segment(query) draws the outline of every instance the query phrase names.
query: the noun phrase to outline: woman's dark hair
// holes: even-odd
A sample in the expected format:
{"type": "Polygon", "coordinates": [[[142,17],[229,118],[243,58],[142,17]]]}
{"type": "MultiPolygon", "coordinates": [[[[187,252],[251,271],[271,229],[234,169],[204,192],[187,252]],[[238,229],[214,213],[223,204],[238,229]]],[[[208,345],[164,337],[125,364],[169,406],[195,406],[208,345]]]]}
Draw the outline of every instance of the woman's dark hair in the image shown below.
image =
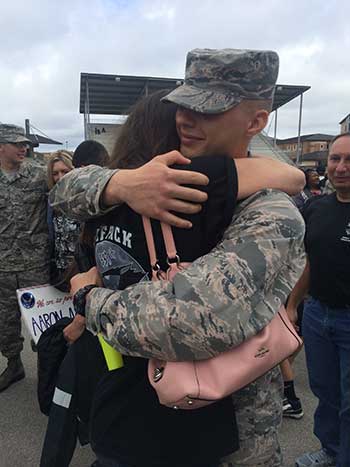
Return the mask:
{"type": "Polygon", "coordinates": [[[168,94],[171,90],[162,90],[154,93],[140,100],[132,109],[126,121],[123,125],[119,134],[111,156],[110,168],[137,168],[149,161],[155,156],[179,148],[179,140],[176,129],[175,117],[176,111],[176,105],[169,103],[162,103],[161,98],[168,94]]]}
{"type": "MultiPolygon", "coordinates": [[[[168,94],[171,90],[165,90],[156,92],[142,99],[134,106],[129,115],[120,132],[111,157],[109,167],[112,168],[137,168],[149,161],[155,156],[179,148],[179,140],[176,129],[175,117],[176,111],[176,105],[169,103],[162,103],[161,98],[168,94]]],[[[76,259],[67,270],[62,279],[55,286],[62,290],[69,290],[69,280],[78,272],[81,272],[81,265],[78,265],[76,259]]],[[[93,248],[93,238],[88,225],[85,225],[82,230],[79,241],[81,247],[86,248],[93,248]]],[[[74,154],[73,161],[78,150],[84,160],[83,165],[96,162],[87,162],[85,149],[96,147],[95,141],[85,141],[79,145],[74,154]]]]}
{"type": "Polygon", "coordinates": [[[86,140],[80,144],[75,150],[73,156],[73,164],[75,168],[86,166],[92,164],[100,166],[104,166],[108,165],[110,159],[107,151],[105,147],[100,143],[96,141],[92,140],[86,140]]]}

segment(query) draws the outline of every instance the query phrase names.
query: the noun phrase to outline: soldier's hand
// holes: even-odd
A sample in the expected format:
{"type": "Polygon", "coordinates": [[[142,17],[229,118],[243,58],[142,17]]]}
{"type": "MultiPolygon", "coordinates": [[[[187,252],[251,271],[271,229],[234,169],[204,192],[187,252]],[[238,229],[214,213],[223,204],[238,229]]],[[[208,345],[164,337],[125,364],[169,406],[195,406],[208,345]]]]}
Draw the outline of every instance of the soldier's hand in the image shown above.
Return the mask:
{"type": "Polygon", "coordinates": [[[134,210],[140,214],[163,221],[177,227],[184,228],[190,228],[192,223],[177,216],[174,212],[178,213],[193,214],[201,211],[201,204],[207,200],[207,194],[199,190],[182,186],[186,185],[207,185],[209,181],[205,175],[197,172],[177,170],[169,167],[174,164],[189,164],[190,160],[181,155],[178,151],[172,151],[166,154],[155,157],[148,163],[137,169],[129,170],[121,170],[112,177],[107,185],[102,198],[102,203],[108,206],[122,202],[126,203],[134,210]]]}
{"type": "Polygon", "coordinates": [[[64,328],[63,333],[64,337],[67,342],[72,343],[76,341],[83,333],[85,330],[85,319],[84,317],[80,315],[76,315],[73,320],[68,326],[64,328]]]}

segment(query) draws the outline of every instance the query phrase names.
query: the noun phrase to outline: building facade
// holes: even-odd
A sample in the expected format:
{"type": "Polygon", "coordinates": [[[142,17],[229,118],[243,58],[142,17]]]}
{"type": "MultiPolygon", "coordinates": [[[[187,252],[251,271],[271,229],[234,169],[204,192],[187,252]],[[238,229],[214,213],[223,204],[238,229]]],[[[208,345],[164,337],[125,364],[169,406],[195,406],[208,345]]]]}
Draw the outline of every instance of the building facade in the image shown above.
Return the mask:
{"type": "MultiPolygon", "coordinates": [[[[300,154],[298,162],[299,166],[315,168],[321,172],[323,172],[325,168],[327,159],[329,145],[334,136],[327,134],[309,134],[300,136],[300,154]]],[[[290,158],[295,162],[297,162],[298,148],[298,137],[292,137],[294,138],[280,139],[275,142],[279,148],[287,153],[290,158]]]]}
{"type": "MultiPolygon", "coordinates": [[[[305,154],[322,151],[327,151],[330,143],[334,136],[326,134],[310,134],[308,135],[303,135],[300,137],[301,151],[301,157],[305,154]]],[[[277,140],[277,146],[281,149],[288,152],[292,158],[296,160],[298,148],[298,137],[294,137],[281,140],[282,139],[277,140]]]]}
{"type": "Polygon", "coordinates": [[[347,116],[342,119],[339,123],[341,127],[340,132],[341,133],[345,133],[350,132],[350,114],[347,115],[347,116]]]}

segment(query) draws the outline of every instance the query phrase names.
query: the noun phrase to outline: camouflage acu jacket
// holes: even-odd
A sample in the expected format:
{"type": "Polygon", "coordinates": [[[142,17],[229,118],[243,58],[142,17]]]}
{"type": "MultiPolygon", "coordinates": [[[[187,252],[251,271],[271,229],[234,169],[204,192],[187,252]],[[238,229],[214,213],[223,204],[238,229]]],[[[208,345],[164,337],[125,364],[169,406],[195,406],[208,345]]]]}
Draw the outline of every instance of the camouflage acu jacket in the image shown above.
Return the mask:
{"type": "Polygon", "coordinates": [[[49,263],[48,234],[46,214],[47,206],[47,191],[46,172],[42,167],[24,162],[14,179],[10,180],[0,171],[0,271],[8,272],[13,271],[21,271],[40,267],[49,263]]]}
{"type": "MultiPolygon", "coordinates": [[[[304,268],[304,252],[303,248],[304,226],[303,219],[289,197],[283,193],[270,190],[263,190],[240,203],[230,226],[226,231],[222,242],[207,255],[197,260],[187,269],[176,275],[172,283],[167,282],[139,283],[122,291],[113,291],[101,288],[94,288],[88,296],[86,311],[88,328],[95,333],[102,332],[110,343],[122,353],[135,356],[163,358],[170,360],[204,359],[213,356],[234,346],[255,334],[269,322],[284,301],[304,268]]],[[[85,168],[81,173],[80,181],[72,171],[54,190],[51,200],[56,207],[80,220],[100,212],[99,197],[111,175],[111,171],[85,168]]]]}
{"type": "Polygon", "coordinates": [[[87,167],[76,169],[70,172],[54,186],[50,192],[49,197],[50,205],[55,209],[75,220],[83,222],[92,217],[103,214],[109,210],[114,209],[116,206],[103,210],[100,204],[100,197],[106,185],[110,179],[118,170],[113,170],[103,167],[91,165],[87,167]]]}

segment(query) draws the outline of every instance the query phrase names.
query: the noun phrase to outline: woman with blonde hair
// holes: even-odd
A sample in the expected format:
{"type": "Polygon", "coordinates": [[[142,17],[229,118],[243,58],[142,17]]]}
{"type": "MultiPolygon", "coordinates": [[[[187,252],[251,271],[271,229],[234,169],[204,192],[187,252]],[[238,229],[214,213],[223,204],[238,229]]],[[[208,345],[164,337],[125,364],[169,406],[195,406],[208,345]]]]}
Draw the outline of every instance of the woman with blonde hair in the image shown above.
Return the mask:
{"type": "MultiPolygon", "coordinates": [[[[48,204],[48,221],[49,235],[51,246],[51,283],[55,284],[62,282],[68,267],[71,263],[74,257],[74,253],[80,230],[80,224],[55,211],[48,204]]],[[[55,184],[67,173],[73,169],[72,157],[71,153],[65,150],[60,150],[53,153],[50,158],[47,165],[48,188],[52,189],[55,184]]]]}
{"type": "Polygon", "coordinates": [[[48,185],[49,189],[52,189],[55,184],[67,173],[71,171],[74,167],[72,161],[72,156],[70,152],[65,150],[60,150],[51,154],[47,165],[47,169],[48,185]]]}

